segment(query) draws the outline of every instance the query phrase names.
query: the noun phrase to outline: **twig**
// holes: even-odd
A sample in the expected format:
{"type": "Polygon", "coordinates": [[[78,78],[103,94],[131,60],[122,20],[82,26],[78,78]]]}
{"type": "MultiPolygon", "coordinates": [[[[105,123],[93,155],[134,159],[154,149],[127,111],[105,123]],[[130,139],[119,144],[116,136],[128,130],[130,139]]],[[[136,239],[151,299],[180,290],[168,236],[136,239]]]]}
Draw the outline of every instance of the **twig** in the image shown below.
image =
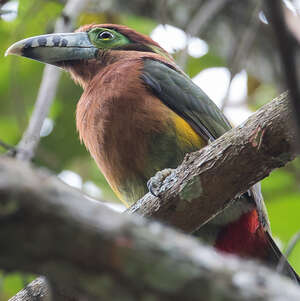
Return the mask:
{"type": "Polygon", "coordinates": [[[182,51],[177,61],[178,64],[184,71],[188,57],[188,46],[190,38],[194,36],[199,36],[206,26],[210,21],[230,0],[208,0],[202,5],[200,7],[197,12],[188,24],[186,28],[187,38],[187,42],[185,47],[182,51]]]}
{"type": "Polygon", "coordinates": [[[285,257],[282,257],[279,262],[276,269],[278,273],[282,273],[283,269],[284,269],[286,264],[286,259],[284,258],[288,258],[298,242],[300,241],[300,231],[294,235],[290,240],[288,244],[285,253],[284,251],[285,257]]]}
{"type": "Polygon", "coordinates": [[[29,124],[22,138],[17,147],[17,153],[16,158],[23,160],[30,160],[34,157],[35,151],[37,147],[40,140],[40,132],[44,121],[47,115],[55,96],[58,82],[60,77],[61,71],[57,68],[53,66],[47,65],[44,69],[42,80],[38,94],[37,100],[35,105],[34,110],[30,119],[29,124]]]}
{"type": "MultiPolygon", "coordinates": [[[[40,132],[44,121],[55,96],[61,72],[58,68],[50,65],[47,65],[44,69],[42,80],[35,106],[27,128],[22,138],[17,147],[18,151],[16,157],[19,159],[28,161],[34,157],[35,152],[40,140],[40,132]]],[[[72,30],[74,22],[80,13],[88,3],[88,1],[74,0],[68,0],[60,18],[56,21],[55,28],[55,32],[67,32],[72,30]]]]}
{"type": "Polygon", "coordinates": [[[298,145],[300,141],[300,87],[299,85],[300,77],[298,73],[299,71],[299,64],[297,64],[297,60],[296,53],[299,48],[296,40],[289,31],[286,25],[284,18],[281,1],[267,0],[265,1],[266,9],[266,16],[273,28],[274,34],[277,40],[278,47],[279,53],[281,59],[281,63],[285,78],[286,85],[290,92],[291,103],[292,103],[294,114],[293,114],[296,121],[298,138],[298,145]]]}
{"type": "Polygon", "coordinates": [[[260,24],[259,21],[258,14],[261,9],[262,5],[259,0],[255,5],[253,12],[252,12],[248,26],[244,29],[240,39],[236,42],[236,46],[233,52],[231,60],[229,64],[230,75],[230,79],[228,87],[226,94],[223,99],[221,106],[221,110],[223,111],[228,103],[231,84],[234,77],[238,73],[243,62],[248,56],[253,42],[260,24]]]}
{"type": "Polygon", "coordinates": [[[167,22],[167,6],[168,0],[162,0],[157,2],[158,5],[157,6],[159,10],[159,22],[163,25],[165,25],[167,22]]]}
{"type": "Polygon", "coordinates": [[[0,16],[3,15],[15,13],[16,15],[16,11],[12,10],[10,10],[0,9],[0,16]]]}
{"type": "Polygon", "coordinates": [[[0,146],[6,150],[9,151],[15,151],[15,147],[6,143],[1,140],[0,141],[0,146]]]}

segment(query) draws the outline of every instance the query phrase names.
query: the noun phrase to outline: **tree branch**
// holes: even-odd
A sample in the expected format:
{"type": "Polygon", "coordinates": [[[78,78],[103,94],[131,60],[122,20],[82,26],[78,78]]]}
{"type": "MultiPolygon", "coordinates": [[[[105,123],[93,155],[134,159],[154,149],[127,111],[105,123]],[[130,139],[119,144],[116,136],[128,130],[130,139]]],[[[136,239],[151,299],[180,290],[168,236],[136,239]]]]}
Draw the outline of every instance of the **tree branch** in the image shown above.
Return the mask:
{"type": "Polygon", "coordinates": [[[7,270],[20,270],[44,275],[60,294],[55,296],[55,300],[65,300],[65,296],[70,296],[69,300],[144,300],[148,299],[155,300],[246,300],[300,300],[300,289],[290,281],[265,268],[250,261],[245,261],[233,256],[220,255],[212,249],[201,245],[196,239],[174,231],[155,222],[148,222],[140,217],[119,214],[101,205],[86,199],[77,191],[60,182],[56,177],[50,176],[43,171],[35,171],[26,164],[12,159],[0,158],[0,222],[2,226],[0,233],[0,268],[7,270]]]}
{"type": "Polygon", "coordinates": [[[14,152],[16,151],[14,147],[14,146],[8,144],[1,140],[0,141],[0,147],[1,147],[3,148],[9,152],[14,152]]]}
{"type": "Polygon", "coordinates": [[[276,268],[277,272],[282,273],[283,269],[284,271],[285,262],[284,262],[286,257],[288,259],[296,245],[300,240],[300,231],[297,232],[297,233],[293,235],[293,236],[288,243],[286,249],[284,253],[285,256],[282,256],[276,268]]]}
{"type": "Polygon", "coordinates": [[[127,212],[134,213],[147,217],[153,217],[188,232],[193,232],[227,206],[234,199],[246,191],[253,185],[269,175],[272,170],[284,165],[295,157],[296,151],[294,147],[296,130],[290,124],[292,113],[289,107],[289,98],[286,92],[254,113],[246,122],[228,132],[211,144],[197,152],[187,155],[182,164],[167,177],[161,185],[159,196],[155,197],[149,193],[131,207],[127,212]]]}
{"type": "MultiPolygon", "coordinates": [[[[78,192],[61,183],[56,177],[32,170],[28,165],[5,158],[0,158],[0,221],[3,225],[0,234],[0,268],[8,270],[19,270],[45,275],[58,293],[63,291],[66,296],[76,296],[76,300],[83,298],[91,300],[103,299],[112,300],[129,297],[133,300],[140,300],[147,295],[160,300],[169,300],[173,298],[192,300],[201,300],[201,296],[205,296],[205,300],[216,300],[217,296],[223,296],[223,300],[272,300],[276,299],[299,300],[300,294],[297,288],[270,272],[252,263],[241,262],[235,258],[216,254],[213,250],[202,247],[194,240],[155,223],[148,223],[140,218],[115,213],[101,205],[86,199],[78,192]]],[[[233,197],[240,194],[256,182],[269,174],[271,170],[284,164],[296,155],[292,146],[295,139],[295,130],[288,125],[291,114],[288,104],[288,94],[284,93],[252,116],[243,126],[232,130],[201,151],[188,155],[184,161],[163,184],[159,198],[147,195],[129,210],[148,216],[163,218],[168,222],[187,231],[192,231],[225,207],[233,197]]],[[[56,296],[55,300],[65,300],[56,296]]]]}
{"type": "Polygon", "coordinates": [[[188,24],[187,24],[185,32],[187,33],[188,37],[187,43],[185,47],[179,57],[177,62],[184,70],[185,68],[188,56],[188,44],[190,37],[201,36],[201,34],[204,29],[213,18],[217,14],[221,11],[224,6],[230,2],[230,0],[210,0],[200,5],[200,7],[196,13],[192,18],[188,24]]]}
{"type": "MultiPolygon", "coordinates": [[[[254,3],[253,12],[252,10],[251,14],[248,27],[243,29],[241,33],[239,33],[240,37],[236,42],[234,46],[232,51],[232,55],[228,65],[228,68],[230,72],[230,78],[228,87],[225,95],[223,99],[220,108],[222,112],[228,104],[230,93],[230,89],[234,78],[237,73],[240,72],[241,68],[246,65],[245,62],[250,53],[251,47],[255,39],[258,30],[260,25],[259,16],[259,11],[261,10],[262,4],[260,0],[259,0],[254,3]]],[[[244,99],[243,104],[246,103],[244,99]]]]}
{"type": "MultiPolygon", "coordinates": [[[[16,158],[23,160],[31,160],[34,156],[35,151],[40,141],[40,132],[44,121],[49,111],[51,105],[55,97],[56,92],[59,80],[62,71],[56,67],[47,64],[44,69],[43,75],[35,106],[27,128],[21,140],[18,144],[16,158]]],[[[74,0],[69,0],[66,4],[61,16],[56,22],[55,27],[55,32],[68,32],[72,30],[75,21],[80,13],[88,3],[88,1],[74,0]]]]}
{"type": "Polygon", "coordinates": [[[299,71],[299,66],[297,56],[297,51],[299,51],[299,46],[296,39],[292,35],[288,29],[284,18],[282,6],[282,1],[267,0],[265,3],[267,16],[269,21],[273,28],[277,42],[277,44],[281,61],[282,69],[284,73],[286,86],[290,92],[290,97],[293,108],[294,113],[292,117],[295,118],[296,123],[298,132],[297,131],[298,139],[298,144],[300,144],[300,89],[299,82],[300,78],[299,71]]]}
{"type": "Polygon", "coordinates": [[[38,277],[38,278],[34,280],[22,290],[9,300],[10,301],[51,301],[51,297],[46,279],[43,277],[38,277]]]}

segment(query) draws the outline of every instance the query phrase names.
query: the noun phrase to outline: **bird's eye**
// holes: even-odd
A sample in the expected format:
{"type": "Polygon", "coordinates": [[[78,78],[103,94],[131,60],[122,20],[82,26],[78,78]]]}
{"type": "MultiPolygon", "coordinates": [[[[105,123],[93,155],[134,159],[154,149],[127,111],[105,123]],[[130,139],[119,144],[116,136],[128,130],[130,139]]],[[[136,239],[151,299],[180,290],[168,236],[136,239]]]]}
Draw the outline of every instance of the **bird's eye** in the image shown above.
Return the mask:
{"type": "Polygon", "coordinates": [[[114,36],[111,32],[107,31],[105,31],[101,32],[98,36],[98,39],[105,40],[110,40],[114,38],[114,36]]]}

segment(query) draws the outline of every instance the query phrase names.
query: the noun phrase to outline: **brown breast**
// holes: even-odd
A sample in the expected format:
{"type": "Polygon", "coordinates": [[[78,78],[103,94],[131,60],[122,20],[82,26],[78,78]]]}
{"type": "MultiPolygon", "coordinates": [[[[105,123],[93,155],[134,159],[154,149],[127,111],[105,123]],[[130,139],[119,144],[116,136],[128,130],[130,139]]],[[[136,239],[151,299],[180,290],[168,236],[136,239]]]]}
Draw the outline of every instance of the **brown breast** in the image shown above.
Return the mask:
{"type": "Polygon", "coordinates": [[[86,87],[77,107],[76,117],[77,121],[77,127],[80,137],[114,190],[118,189],[122,182],[134,175],[144,172],[145,157],[148,149],[149,137],[164,130],[170,111],[160,100],[150,94],[140,79],[140,72],[142,68],[142,61],[137,59],[124,59],[107,66],[98,74],[93,79],[86,87]]]}

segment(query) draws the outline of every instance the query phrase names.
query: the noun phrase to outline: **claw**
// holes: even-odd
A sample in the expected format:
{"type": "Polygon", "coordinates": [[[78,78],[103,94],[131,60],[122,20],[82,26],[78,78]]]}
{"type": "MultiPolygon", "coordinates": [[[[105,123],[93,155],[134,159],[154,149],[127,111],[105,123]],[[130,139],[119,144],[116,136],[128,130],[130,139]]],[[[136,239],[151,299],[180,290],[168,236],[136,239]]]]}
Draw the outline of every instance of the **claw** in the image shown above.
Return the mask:
{"type": "Polygon", "coordinates": [[[158,172],[152,177],[148,180],[147,185],[149,192],[153,195],[157,197],[159,196],[163,182],[172,172],[174,170],[169,168],[158,172]]]}

